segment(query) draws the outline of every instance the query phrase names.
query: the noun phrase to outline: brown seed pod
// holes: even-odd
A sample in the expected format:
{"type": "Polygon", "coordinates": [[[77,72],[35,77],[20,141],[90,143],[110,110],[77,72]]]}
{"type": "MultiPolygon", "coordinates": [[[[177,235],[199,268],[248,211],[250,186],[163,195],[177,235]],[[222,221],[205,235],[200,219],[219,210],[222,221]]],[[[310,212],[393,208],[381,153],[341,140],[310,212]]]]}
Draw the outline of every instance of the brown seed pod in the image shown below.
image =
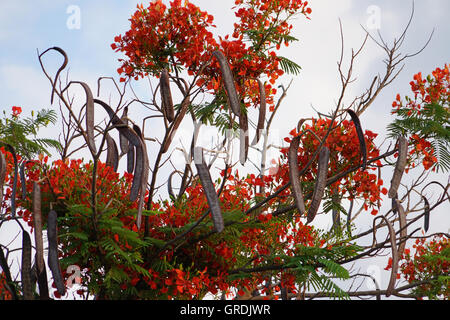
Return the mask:
{"type": "Polygon", "coordinates": [[[25,167],[28,163],[38,163],[34,160],[24,160],[26,161],[22,161],[21,166],[20,164],[19,174],[21,182],[22,192],[22,200],[25,200],[27,195],[26,186],[25,167]]]}
{"type": "Polygon", "coordinates": [[[175,199],[181,197],[181,196],[184,192],[186,188],[192,177],[190,166],[186,164],[184,172],[182,176],[181,183],[181,185],[177,196],[175,196],[172,185],[172,181],[173,175],[177,174],[177,173],[181,174],[181,172],[179,171],[173,171],[169,176],[167,185],[168,187],[168,192],[171,198],[175,199]],[[189,182],[187,181],[188,179],[188,175],[189,177],[189,182]]]}
{"type": "Polygon", "coordinates": [[[65,295],[66,291],[64,282],[59,262],[58,255],[57,229],[57,213],[53,210],[48,213],[48,227],[47,231],[48,243],[49,248],[48,251],[48,265],[52,273],[55,284],[59,294],[65,295]]]}
{"type": "MultiPolygon", "coordinates": [[[[40,300],[50,300],[49,295],[48,284],[47,273],[46,268],[44,263],[43,268],[44,269],[40,271],[36,266],[37,279],[39,291],[40,300]]],[[[37,255],[35,255],[35,259],[37,259],[37,255]]]]}
{"type": "Polygon", "coordinates": [[[106,165],[112,167],[115,172],[117,172],[119,159],[118,149],[115,140],[107,133],[106,132],[107,152],[106,165]]]}
{"type": "Polygon", "coordinates": [[[135,175],[139,174],[141,178],[139,188],[139,200],[138,207],[137,220],[136,224],[139,230],[141,225],[142,215],[142,211],[144,207],[144,199],[147,188],[149,168],[149,163],[146,146],[144,138],[140,129],[137,125],[133,125],[133,129],[140,138],[141,142],[140,148],[136,147],[137,153],[135,169],[135,175]]]}
{"type": "Polygon", "coordinates": [[[172,179],[173,175],[174,175],[181,172],[177,171],[173,171],[169,176],[167,185],[168,187],[168,191],[169,195],[171,198],[175,199],[175,195],[173,191],[172,183],[172,179]]]}
{"type": "Polygon", "coordinates": [[[6,177],[6,169],[7,165],[6,164],[6,160],[4,155],[1,151],[0,154],[0,205],[3,199],[3,188],[6,177]]]}
{"type": "Polygon", "coordinates": [[[92,153],[96,153],[96,149],[94,135],[94,127],[95,123],[94,112],[94,100],[92,92],[90,88],[86,83],[79,81],[74,81],[71,83],[76,83],[80,84],[83,88],[85,92],[86,96],[86,126],[87,142],[88,146],[92,153]]]}
{"type": "Polygon", "coordinates": [[[168,121],[171,122],[173,121],[175,116],[174,113],[174,109],[172,97],[170,87],[170,81],[168,71],[165,69],[163,69],[160,76],[160,90],[162,101],[162,106],[163,112],[167,118],[168,121]]]}
{"type": "MultiPolygon", "coordinates": [[[[332,218],[333,222],[332,227],[333,230],[339,230],[341,225],[340,224],[340,212],[337,208],[333,207],[332,212],[332,218]]],[[[340,206],[340,200],[339,195],[336,190],[335,192],[332,196],[332,199],[334,203],[338,203],[340,206]]]]}
{"type": "Polygon", "coordinates": [[[35,237],[36,257],[36,261],[38,276],[38,282],[40,295],[41,299],[49,299],[48,287],[44,257],[44,250],[42,234],[42,224],[41,201],[41,194],[40,187],[38,182],[34,182],[33,189],[33,213],[34,229],[35,237]]]}
{"type": "Polygon", "coordinates": [[[200,147],[196,147],[193,154],[199,155],[200,159],[196,159],[195,163],[199,177],[206,195],[207,200],[210,208],[213,222],[216,232],[219,233],[223,231],[224,227],[224,223],[221,211],[218,197],[207,166],[203,158],[203,149],[200,147]]]}
{"type": "Polygon", "coordinates": [[[130,144],[129,147],[127,154],[127,171],[128,173],[132,173],[134,172],[135,160],[135,148],[134,146],[130,144]]]}
{"type": "Polygon", "coordinates": [[[376,220],[380,219],[384,220],[388,228],[390,238],[392,254],[392,266],[390,280],[388,286],[386,290],[386,297],[389,297],[393,292],[395,286],[397,275],[398,266],[399,258],[396,242],[396,238],[394,229],[392,225],[385,216],[377,216],[373,221],[373,243],[372,247],[374,248],[376,244],[376,220]]]}
{"type": "Polygon", "coordinates": [[[258,84],[259,88],[260,100],[260,104],[258,122],[256,130],[256,134],[254,139],[252,143],[252,145],[256,145],[259,141],[261,136],[262,131],[263,131],[265,126],[266,110],[266,98],[265,89],[264,85],[260,79],[257,79],[258,84]]]}
{"type": "Polygon", "coordinates": [[[187,165],[186,163],[185,168],[182,178],[181,185],[178,195],[178,197],[181,197],[184,193],[187,187],[190,183],[192,179],[192,172],[191,167],[188,163],[187,165]]]}
{"type": "Polygon", "coordinates": [[[428,232],[429,228],[430,214],[430,206],[428,200],[423,195],[422,197],[425,203],[424,212],[424,226],[425,232],[428,232]]]}
{"type": "Polygon", "coordinates": [[[46,50],[38,56],[40,58],[46,53],[51,50],[54,50],[60,53],[64,58],[63,64],[60,67],[57,71],[55,77],[54,81],[52,83],[51,103],[52,105],[53,103],[54,96],[56,84],[60,74],[66,67],[68,63],[68,57],[64,50],[58,47],[53,47],[46,50]]]}
{"type": "Polygon", "coordinates": [[[407,162],[408,140],[404,137],[400,137],[398,141],[399,150],[398,153],[398,157],[396,165],[391,182],[391,184],[388,195],[389,198],[393,198],[396,196],[398,188],[400,184],[407,162]]]}
{"type": "Polygon", "coordinates": [[[406,214],[402,205],[401,205],[399,200],[396,200],[396,206],[399,218],[400,232],[400,243],[398,247],[398,250],[399,260],[403,254],[406,245],[407,229],[407,225],[406,214]]]}
{"type": "Polygon", "coordinates": [[[110,106],[104,102],[98,99],[94,99],[94,103],[96,103],[102,106],[108,114],[111,120],[112,125],[116,127],[120,134],[121,133],[132,145],[136,146],[138,146],[141,144],[141,140],[139,136],[130,128],[118,117],[110,106]]]}
{"type": "Polygon", "coordinates": [[[239,117],[240,133],[240,161],[243,166],[247,160],[248,156],[249,143],[248,128],[248,118],[246,113],[242,111],[240,118],[239,117]]]}
{"type": "Polygon", "coordinates": [[[299,173],[298,160],[298,150],[301,136],[296,136],[292,141],[289,148],[288,156],[289,170],[289,174],[291,185],[292,192],[294,196],[296,206],[301,215],[305,214],[306,211],[305,206],[301,184],[299,173]]]}
{"type": "Polygon", "coordinates": [[[137,198],[141,189],[142,181],[142,176],[144,169],[144,165],[145,157],[144,152],[143,145],[142,145],[135,148],[135,159],[134,176],[138,178],[134,179],[133,180],[130,192],[130,200],[134,202],[137,198]]]}
{"type": "Polygon", "coordinates": [[[227,60],[221,51],[217,50],[212,53],[216,58],[218,60],[221,71],[225,89],[228,97],[228,99],[231,109],[236,116],[240,117],[241,112],[240,108],[240,104],[238,96],[234,82],[234,78],[229,64],[227,60]]]}
{"type": "Polygon", "coordinates": [[[32,251],[31,240],[28,232],[24,231],[22,233],[22,260],[21,273],[21,277],[23,296],[23,300],[33,300],[33,296],[31,278],[31,261],[32,255],[31,257],[32,251]]]}
{"type": "Polygon", "coordinates": [[[284,287],[281,287],[281,290],[280,295],[282,300],[289,300],[288,297],[288,289],[284,287]]]}
{"type": "Polygon", "coordinates": [[[328,164],[330,155],[330,151],[327,147],[323,147],[321,151],[320,150],[318,169],[317,177],[315,187],[312,198],[310,207],[308,211],[307,223],[311,223],[314,219],[316,215],[320,205],[325,189],[326,185],[326,181],[328,170],[328,164]]]}
{"type": "Polygon", "coordinates": [[[300,133],[303,125],[304,123],[307,119],[301,119],[298,121],[297,128],[297,132],[300,133]]]}
{"type": "Polygon", "coordinates": [[[0,245],[0,266],[5,277],[6,282],[5,284],[5,288],[11,293],[13,301],[14,300],[18,300],[18,298],[13,281],[12,280],[9,266],[6,258],[4,254],[3,250],[0,245]]]}
{"type": "Polygon", "coordinates": [[[20,178],[21,182],[22,192],[22,200],[25,200],[26,198],[26,187],[25,170],[24,168],[25,164],[26,161],[23,161],[20,166],[19,173],[20,178]]]}
{"type": "MultiPolygon", "coordinates": [[[[119,142],[122,155],[123,154],[127,154],[129,150],[129,141],[122,135],[124,134],[119,134],[119,142]]],[[[125,107],[121,118],[122,122],[126,125],[128,125],[128,107],[125,107]]]]}
{"type": "MultiPolygon", "coordinates": [[[[109,105],[98,99],[94,99],[94,103],[100,104],[105,110],[108,114],[111,120],[112,125],[116,126],[117,130],[135,147],[134,150],[136,161],[135,169],[138,167],[143,169],[144,154],[143,147],[143,141],[139,135],[135,131],[130,128],[117,116],[109,105]],[[137,164],[138,162],[139,166],[137,164]]],[[[144,172],[134,170],[134,175],[132,185],[130,192],[130,200],[134,201],[136,200],[142,185],[142,173],[144,172]]]]}
{"type": "Polygon", "coordinates": [[[354,201],[352,198],[350,201],[350,206],[347,213],[347,220],[346,224],[347,230],[349,235],[351,235],[351,227],[352,211],[353,209],[354,201]]]}
{"type": "Polygon", "coordinates": [[[356,113],[353,110],[349,109],[347,111],[351,117],[356,129],[360,146],[360,153],[361,151],[363,161],[362,168],[363,172],[366,168],[367,164],[367,148],[365,139],[360,120],[356,113]]]}
{"type": "Polygon", "coordinates": [[[182,102],[180,111],[177,115],[172,126],[170,127],[167,139],[165,141],[161,151],[163,154],[167,152],[176,133],[176,132],[188,110],[190,104],[190,100],[189,97],[185,97],[183,101],[182,102]]]}

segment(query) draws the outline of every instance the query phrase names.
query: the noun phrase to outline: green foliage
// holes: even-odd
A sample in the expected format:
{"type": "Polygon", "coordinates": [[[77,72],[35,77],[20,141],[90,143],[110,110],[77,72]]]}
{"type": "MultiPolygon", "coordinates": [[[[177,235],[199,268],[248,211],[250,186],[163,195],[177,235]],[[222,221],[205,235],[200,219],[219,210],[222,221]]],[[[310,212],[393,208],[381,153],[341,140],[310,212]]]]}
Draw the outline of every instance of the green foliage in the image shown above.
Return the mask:
{"type": "Polygon", "coordinates": [[[296,75],[298,75],[302,69],[300,65],[299,65],[293,61],[287,58],[282,56],[278,56],[281,68],[282,68],[282,70],[289,74],[296,75]]]}
{"type": "Polygon", "coordinates": [[[57,120],[57,114],[54,110],[42,109],[34,117],[34,112],[32,112],[32,116],[27,118],[22,118],[19,116],[8,117],[4,110],[4,118],[0,120],[0,139],[7,143],[11,144],[15,149],[18,154],[31,160],[41,153],[44,153],[50,156],[49,148],[53,148],[59,150],[61,147],[60,143],[56,140],[47,138],[38,138],[37,136],[38,130],[51,124],[55,124],[57,120]]]}
{"type": "Polygon", "coordinates": [[[440,300],[443,298],[448,299],[450,292],[450,275],[441,273],[446,270],[444,266],[450,264],[450,247],[448,246],[439,253],[435,252],[431,252],[424,254],[420,257],[421,260],[420,265],[430,266],[426,270],[426,272],[418,272],[416,275],[418,281],[430,281],[430,284],[416,287],[412,290],[412,293],[420,297],[426,297],[431,300],[440,300]],[[433,273],[434,268],[436,269],[433,273]]]}
{"type": "Polygon", "coordinates": [[[223,100],[216,98],[210,103],[203,104],[197,105],[191,105],[191,110],[197,119],[201,122],[206,125],[210,125],[214,126],[218,129],[221,134],[225,134],[226,130],[230,129],[235,130],[239,130],[239,123],[236,121],[232,122],[230,118],[228,113],[223,113],[220,107],[227,104],[225,99],[223,100]]]}
{"type": "Polygon", "coordinates": [[[73,264],[81,266],[90,270],[90,277],[83,283],[91,293],[100,294],[107,292],[108,296],[113,299],[122,299],[136,294],[132,285],[124,289],[120,286],[131,281],[130,274],[145,276],[150,276],[147,270],[141,267],[143,261],[142,250],[151,245],[152,241],[143,240],[138,233],[128,229],[118,215],[118,210],[113,208],[99,212],[99,217],[96,223],[97,233],[92,227],[92,211],[89,207],[82,205],[74,205],[68,207],[65,215],[58,218],[60,233],[59,238],[66,248],[65,253],[71,253],[61,258],[61,265],[63,269],[73,264]],[[74,219],[79,221],[74,224],[74,219]]]}
{"type": "Polygon", "coordinates": [[[450,111],[448,105],[443,105],[436,103],[425,104],[421,110],[418,110],[404,107],[399,109],[397,113],[397,117],[392,123],[388,125],[389,137],[396,138],[400,136],[411,135],[415,134],[431,142],[435,150],[435,154],[438,160],[437,168],[446,171],[450,170],[450,115],[450,111]]]}

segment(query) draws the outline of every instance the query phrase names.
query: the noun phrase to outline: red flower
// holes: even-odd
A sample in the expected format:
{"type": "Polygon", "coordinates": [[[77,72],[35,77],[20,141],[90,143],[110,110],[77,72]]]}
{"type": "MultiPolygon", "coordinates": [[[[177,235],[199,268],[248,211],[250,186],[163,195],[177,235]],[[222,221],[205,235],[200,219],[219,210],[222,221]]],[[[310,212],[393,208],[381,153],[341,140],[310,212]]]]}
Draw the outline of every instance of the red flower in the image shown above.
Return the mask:
{"type": "Polygon", "coordinates": [[[12,113],[13,117],[18,117],[22,112],[22,108],[17,106],[13,106],[12,109],[13,115],[12,113]]]}

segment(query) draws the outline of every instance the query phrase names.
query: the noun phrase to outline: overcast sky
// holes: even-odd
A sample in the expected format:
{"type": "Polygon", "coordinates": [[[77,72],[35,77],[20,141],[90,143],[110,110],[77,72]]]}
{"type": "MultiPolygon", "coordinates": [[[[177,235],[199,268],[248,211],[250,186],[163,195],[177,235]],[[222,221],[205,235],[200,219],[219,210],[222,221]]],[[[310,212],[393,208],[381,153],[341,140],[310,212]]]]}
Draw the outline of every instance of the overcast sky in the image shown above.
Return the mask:
{"type": "MultiPolygon", "coordinates": [[[[116,35],[124,33],[129,27],[129,18],[140,1],[84,0],[1,0],[0,5],[0,109],[10,111],[12,105],[21,106],[27,116],[31,111],[50,107],[50,87],[39,66],[36,50],[42,51],[49,47],[59,46],[69,54],[70,78],[85,81],[95,89],[98,76],[116,76],[118,54],[111,50],[110,45],[116,35]]],[[[378,25],[381,33],[388,42],[399,36],[407,22],[411,11],[412,1],[408,0],[389,1],[385,0],[310,0],[310,5],[313,10],[310,21],[299,17],[292,34],[301,40],[281,52],[302,66],[301,75],[295,77],[290,90],[274,126],[285,137],[296,124],[298,119],[314,115],[313,107],[323,112],[329,112],[337,100],[340,90],[336,65],[340,50],[339,17],[343,25],[347,58],[353,48],[358,47],[365,36],[361,25],[369,28],[378,25]]],[[[450,62],[450,51],[448,15],[450,4],[448,0],[416,1],[416,13],[404,45],[403,53],[413,53],[424,45],[433,29],[434,35],[428,47],[419,55],[407,60],[403,71],[393,84],[385,90],[361,119],[364,127],[382,134],[391,119],[390,108],[396,94],[406,95],[410,93],[409,83],[416,72],[428,74],[434,69],[450,62]]],[[[356,82],[349,88],[348,102],[370,85],[374,76],[383,71],[384,52],[370,41],[355,66],[356,82]]],[[[216,35],[225,35],[232,30],[235,17],[231,9],[235,2],[231,0],[194,0],[191,1],[215,16],[216,35]]],[[[436,214],[435,230],[448,231],[449,227],[449,205],[436,214]]],[[[55,55],[47,60],[50,67],[58,68],[60,58],[55,55]]],[[[53,128],[42,131],[47,136],[55,137],[53,128]]],[[[287,75],[280,80],[286,85],[293,76],[287,75]]],[[[149,93],[139,86],[138,91],[142,96],[149,93]]],[[[371,32],[376,35],[376,30],[372,28],[371,32]]]]}

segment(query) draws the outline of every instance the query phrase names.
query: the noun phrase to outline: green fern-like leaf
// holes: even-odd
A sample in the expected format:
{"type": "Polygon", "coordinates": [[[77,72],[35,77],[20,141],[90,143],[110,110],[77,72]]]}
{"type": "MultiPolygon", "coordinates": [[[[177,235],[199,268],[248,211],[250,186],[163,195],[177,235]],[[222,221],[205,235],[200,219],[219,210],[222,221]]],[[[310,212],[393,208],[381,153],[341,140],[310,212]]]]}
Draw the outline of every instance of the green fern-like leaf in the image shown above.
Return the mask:
{"type": "Polygon", "coordinates": [[[298,75],[302,69],[300,65],[299,65],[293,61],[287,58],[282,56],[278,56],[279,62],[282,69],[284,71],[289,74],[296,75],[298,75]]]}

